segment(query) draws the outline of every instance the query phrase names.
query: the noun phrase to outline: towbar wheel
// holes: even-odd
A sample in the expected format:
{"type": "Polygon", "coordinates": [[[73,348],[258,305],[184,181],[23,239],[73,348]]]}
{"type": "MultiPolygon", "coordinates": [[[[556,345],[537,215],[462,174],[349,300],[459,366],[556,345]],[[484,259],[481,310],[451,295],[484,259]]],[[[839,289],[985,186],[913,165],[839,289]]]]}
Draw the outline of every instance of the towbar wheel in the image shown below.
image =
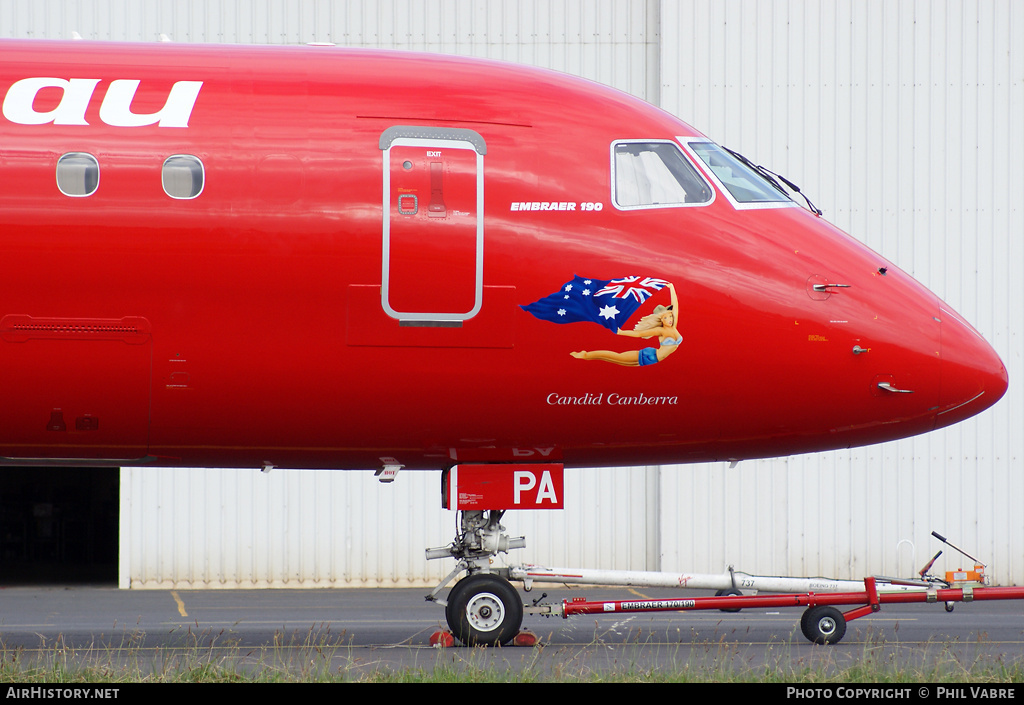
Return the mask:
{"type": "Polygon", "coordinates": [[[807,609],[801,619],[801,629],[805,637],[814,644],[836,644],[844,637],[846,630],[846,621],[842,613],[834,607],[828,606],[818,606],[807,609]]]}

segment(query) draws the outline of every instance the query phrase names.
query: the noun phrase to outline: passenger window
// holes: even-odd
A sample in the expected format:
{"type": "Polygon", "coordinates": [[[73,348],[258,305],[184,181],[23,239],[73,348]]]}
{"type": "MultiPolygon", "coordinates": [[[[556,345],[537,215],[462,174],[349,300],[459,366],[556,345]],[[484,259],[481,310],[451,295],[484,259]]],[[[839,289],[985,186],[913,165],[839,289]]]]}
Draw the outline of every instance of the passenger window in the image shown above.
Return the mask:
{"type": "Polygon", "coordinates": [[[162,170],[162,183],[165,193],[172,198],[179,199],[194,199],[202,192],[204,185],[204,166],[199,158],[189,155],[174,155],[165,160],[162,170]]]}
{"type": "Polygon", "coordinates": [[[613,144],[613,202],[619,209],[644,208],[706,204],[712,199],[713,191],[674,143],[666,141],[621,141],[613,144]]]}
{"type": "Polygon", "coordinates": [[[63,194],[74,197],[83,197],[92,195],[98,189],[99,175],[99,166],[95,157],[88,153],[75,152],[65,154],[58,159],[56,171],[56,178],[58,187],[63,194]]]}

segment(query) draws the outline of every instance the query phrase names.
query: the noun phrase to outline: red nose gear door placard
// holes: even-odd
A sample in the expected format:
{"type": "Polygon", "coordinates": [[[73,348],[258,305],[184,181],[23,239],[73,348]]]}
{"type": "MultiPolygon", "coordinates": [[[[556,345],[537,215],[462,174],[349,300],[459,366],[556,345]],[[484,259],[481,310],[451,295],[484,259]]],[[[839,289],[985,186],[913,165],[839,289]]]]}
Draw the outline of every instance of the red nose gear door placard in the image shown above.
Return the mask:
{"type": "Polygon", "coordinates": [[[448,509],[469,510],[516,509],[563,509],[563,465],[555,463],[544,464],[460,464],[447,471],[443,478],[444,489],[443,506],[448,509]]]}

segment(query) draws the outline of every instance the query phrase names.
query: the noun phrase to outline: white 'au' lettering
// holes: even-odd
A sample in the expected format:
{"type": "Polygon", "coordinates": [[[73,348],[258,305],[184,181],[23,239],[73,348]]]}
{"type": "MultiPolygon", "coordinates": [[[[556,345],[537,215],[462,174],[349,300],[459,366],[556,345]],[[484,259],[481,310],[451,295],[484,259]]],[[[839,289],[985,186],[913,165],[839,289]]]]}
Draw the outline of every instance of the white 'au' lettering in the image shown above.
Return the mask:
{"type": "MultiPolygon", "coordinates": [[[[95,90],[101,79],[65,79],[50,77],[36,77],[18,80],[9,88],[3,102],[2,111],[5,118],[11,122],[24,125],[39,125],[52,123],[56,125],[88,125],[85,116],[95,90]],[[48,111],[37,111],[34,106],[37,94],[45,88],[56,88],[62,91],[60,100],[56,107],[48,111]]],[[[99,116],[104,123],[117,127],[135,127],[156,124],[160,127],[186,128],[203,83],[199,81],[179,81],[174,83],[162,108],[156,112],[141,114],[131,111],[131,105],[140,84],[140,80],[121,79],[112,81],[100,105],[99,116]]]]}
{"type": "Polygon", "coordinates": [[[38,125],[52,122],[58,125],[87,125],[85,113],[94,90],[100,79],[67,79],[40,77],[19,80],[12,85],[5,96],[2,109],[4,117],[12,122],[27,125],[38,125]],[[39,112],[34,109],[33,104],[39,91],[45,88],[57,88],[62,90],[62,96],[58,105],[51,111],[39,112]]]}
{"type": "Polygon", "coordinates": [[[183,128],[188,126],[188,121],[202,85],[200,81],[178,81],[173,85],[163,108],[155,113],[141,115],[133,113],[130,106],[140,82],[136,80],[115,80],[108,89],[100,108],[100,119],[108,125],[124,127],[144,126],[156,123],[161,127],[174,127],[183,128]]]}

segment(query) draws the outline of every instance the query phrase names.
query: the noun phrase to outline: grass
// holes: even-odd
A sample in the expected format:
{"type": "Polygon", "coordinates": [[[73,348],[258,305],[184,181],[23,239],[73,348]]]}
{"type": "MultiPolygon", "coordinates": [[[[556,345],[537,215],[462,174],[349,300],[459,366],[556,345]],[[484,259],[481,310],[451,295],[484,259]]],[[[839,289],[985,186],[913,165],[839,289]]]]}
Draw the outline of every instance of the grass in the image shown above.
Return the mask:
{"type": "Polygon", "coordinates": [[[303,633],[279,634],[272,645],[253,649],[240,647],[226,632],[212,633],[189,629],[172,635],[173,646],[146,647],[144,633],[131,633],[119,644],[82,648],[67,646],[61,638],[39,649],[0,648],[0,682],[25,684],[212,683],[358,682],[363,683],[493,683],[498,682],[665,683],[999,683],[1024,682],[1024,662],[986,653],[983,639],[970,643],[955,642],[907,644],[875,632],[861,642],[830,647],[809,647],[796,634],[789,640],[754,645],[725,640],[687,640],[683,634],[674,642],[664,634],[638,635],[631,644],[612,643],[598,632],[588,646],[543,646],[519,649],[413,648],[417,665],[394,665],[387,660],[393,649],[352,647],[344,633],[334,634],[323,624],[303,633]]]}

